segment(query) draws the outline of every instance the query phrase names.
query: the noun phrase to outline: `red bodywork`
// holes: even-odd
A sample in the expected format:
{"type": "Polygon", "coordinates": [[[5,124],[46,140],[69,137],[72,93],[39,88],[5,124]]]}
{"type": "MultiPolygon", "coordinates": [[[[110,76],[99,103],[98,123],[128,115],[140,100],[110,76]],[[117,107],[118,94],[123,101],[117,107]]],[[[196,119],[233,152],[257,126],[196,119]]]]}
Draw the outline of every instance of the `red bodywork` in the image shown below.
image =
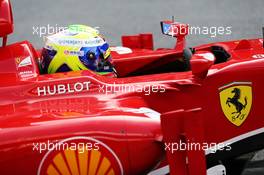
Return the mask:
{"type": "MultiPolygon", "coordinates": [[[[181,49],[153,49],[152,34],[142,34],[133,36],[124,36],[122,40],[125,46],[130,47],[131,53],[120,54],[112,50],[112,56],[119,78],[106,78],[88,70],[83,71],[40,75],[37,63],[40,55],[29,42],[25,41],[13,44],[0,48],[0,156],[0,172],[5,175],[32,174],[104,174],[163,174],[167,173],[185,175],[205,174],[210,166],[208,162],[214,162],[227,159],[245,153],[263,148],[264,123],[262,106],[264,97],[263,89],[264,65],[263,39],[256,39],[216,43],[195,47],[195,53],[190,60],[191,70],[187,71],[179,71],[175,66],[175,72],[171,67],[166,69],[167,65],[177,62],[181,65],[183,52],[181,49]],[[219,88],[234,83],[249,83],[252,89],[252,106],[248,115],[242,125],[236,126],[225,117],[220,104],[219,88]],[[168,143],[180,143],[190,141],[200,143],[230,143],[233,149],[229,152],[212,153],[203,151],[179,150],[173,151],[167,148],[168,143]],[[91,144],[99,143],[100,151],[88,150],[87,157],[77,151],[49,150],[40,144],[49,142],[60,143],[72,142],[76,143],[83,142],[91,144]],[[229,55],[228,59],[218,64],[213,64],[222,57],[211,49],[216,46],[221,48],[229,55]],[[213,60],[203,58],[204,54],[215,55],[213,60]],[[134,90],[123,90],[130,87],[134,90]],[[250,144],[249,148],[244,146],[250,144]]],[[[13,23],[8,0],[0,0],[0,36],[5,38],[12,30],[13,23]],[[8,10],[3,13],[3,9],[8,10]]]]}

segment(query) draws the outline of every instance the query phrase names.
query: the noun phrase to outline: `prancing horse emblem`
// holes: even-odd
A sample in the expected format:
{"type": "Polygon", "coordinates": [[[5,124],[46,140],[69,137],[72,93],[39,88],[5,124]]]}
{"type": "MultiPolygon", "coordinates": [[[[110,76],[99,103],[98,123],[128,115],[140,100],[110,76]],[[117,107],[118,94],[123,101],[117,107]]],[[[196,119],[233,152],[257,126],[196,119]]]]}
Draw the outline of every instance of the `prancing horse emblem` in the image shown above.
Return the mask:
{"type": "Polygon", "coordinates": [[[236,109],[236,111],[231,113],[233,114],[237,114],[237,116],[233,116],[232,119],[233,120],[237,120],[235,119],[240,118],[242,120],[244,117],[244,115],[241,115],[241,111],[246,108],[247,104],[247,99],[246,95],[244,99],[245,103],[243,105],[239,100],[241,97],[241,90],[238,88],[234,88],[231,93],[235,94],[234,95],[231,99],[229,96],[226,102],[226,104],[231,108],[230,103],[234,105],[236,109]]]}
{"type": "Polygon", "coordinates": [[[230,84],[229,84],[220,88],[219,87],[220,95],[220,101],[222,110],[228,120],[232,123],[237,126],[239,126],[245,121],[248,116],[251,109],[252,103],[252,87],[250,82],[235,82],[230,84]]]}

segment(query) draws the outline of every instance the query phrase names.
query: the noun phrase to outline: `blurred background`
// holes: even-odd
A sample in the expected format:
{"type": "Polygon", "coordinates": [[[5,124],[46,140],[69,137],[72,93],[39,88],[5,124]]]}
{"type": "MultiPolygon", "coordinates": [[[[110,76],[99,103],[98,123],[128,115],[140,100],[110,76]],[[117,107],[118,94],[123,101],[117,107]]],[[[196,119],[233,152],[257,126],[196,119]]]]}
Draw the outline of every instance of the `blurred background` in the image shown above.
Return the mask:
{"type": "Polygon", "coordinates": [[[111,45],[121,45],[120,38],[122,34],[135,34],[139,33],[150,32],[154,34],[155,47],[170,47],[174,44],[174,40],[167,36],[161,35],[160,25],[160,21],[166,19],[171,19],[173,15],[176,21],[184,22],[192,26],[207,27],[213,26],[218,27],[222,26],[226,27],[230,26],[232,31],[232,35],[218,35],[214,38],[209,35],[190,35],[188,38],[188,45],[191,46],[218,41],[231,40],[245,38],[253,38],[262,37],[261,32],[261,27],[264,26],[264,16],[263,14],[264,0],[255,0],[251,1],[247,0],[201,0],[197,1],[189,0],[185,0],[181,1],[177,0],[126,0],[80,0],[76,1],[72,0],[12,0],[15,25],[15,31],[9,42],[13,42],[23,40],[30,40],[37,48],[42,47],[43,43],[43,39],[33,31],[33,27],[44,27],[49,25],[54,27],[67,26],[70,24],[85,24],[94,27],[100,27],[100,31],[106,38],[111,45]]]}
{"type": "MultiPolygon", "coordinates": [[[[197,1],[191,0],[185,0],[181,1],[177,0],[109,0],[56,0],[12,0],[15,27],[15,31],[10,38],[9,43],[24,40],[29,40],[37,48],[43,47],[43,39],[34,29],[51,26],[55,28],[68,26],[70,24],[83,24],[95,27],[100,27],[99,30],[106,38],[111,45],[121,45],[120,36],[125,35],[150,32],[154,34],[155,47],[172,47],[175,43],[174,39],[161,34],[160,21],[166,19],[170,19],[173,15],[176,21],[183,22],[192,26],[205,27],[231,27],[232,34],[228,35],[217,35],[215,38],[210,35],[192,35],[188,36],[188,45],[191,46],[219,41],[233,40],[247,38],[262,38],[262,28],[264,25],[264,16],[263,14],[264,0],[201,0],[197,1]]],[[[249,167],[245,170],[244,175],[264,175],[264,152],[262,151],[253,157],[252,162],[249,167]]]]}

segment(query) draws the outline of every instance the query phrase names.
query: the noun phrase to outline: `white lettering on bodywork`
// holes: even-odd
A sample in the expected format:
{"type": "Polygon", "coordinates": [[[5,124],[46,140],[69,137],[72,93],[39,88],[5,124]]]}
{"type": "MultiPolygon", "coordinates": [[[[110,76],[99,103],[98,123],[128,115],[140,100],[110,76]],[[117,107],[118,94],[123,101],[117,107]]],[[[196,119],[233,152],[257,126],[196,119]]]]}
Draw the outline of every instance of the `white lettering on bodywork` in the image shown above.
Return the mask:
{"type": "Polygon", "coordinates": [[[64,94],[77,92],[88,91],[90,86],[90,83],[92,82],[76,82],[78,83],[74,83],[71,87],[71,84],[61,84],[51,85],[39,87],[37,87],[37,92],[38,96],[56,95],[57,94],[64,94]]]}

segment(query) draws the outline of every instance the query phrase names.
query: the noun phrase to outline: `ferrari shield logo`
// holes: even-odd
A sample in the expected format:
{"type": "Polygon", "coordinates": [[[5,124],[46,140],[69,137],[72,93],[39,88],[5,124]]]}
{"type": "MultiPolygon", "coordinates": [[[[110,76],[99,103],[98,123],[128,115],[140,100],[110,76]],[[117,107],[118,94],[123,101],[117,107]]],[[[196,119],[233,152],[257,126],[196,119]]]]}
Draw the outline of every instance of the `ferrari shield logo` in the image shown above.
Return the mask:
{"type": "Polygon", "coordinates": [[[232,123],[237,126],[238,126],[242,125],[248,116],[250,112],[252,104],[252,83],[250,82],[235,82],[228,85],[219,88],[220,101],[222,110],[226,118],[232,123]]]}

